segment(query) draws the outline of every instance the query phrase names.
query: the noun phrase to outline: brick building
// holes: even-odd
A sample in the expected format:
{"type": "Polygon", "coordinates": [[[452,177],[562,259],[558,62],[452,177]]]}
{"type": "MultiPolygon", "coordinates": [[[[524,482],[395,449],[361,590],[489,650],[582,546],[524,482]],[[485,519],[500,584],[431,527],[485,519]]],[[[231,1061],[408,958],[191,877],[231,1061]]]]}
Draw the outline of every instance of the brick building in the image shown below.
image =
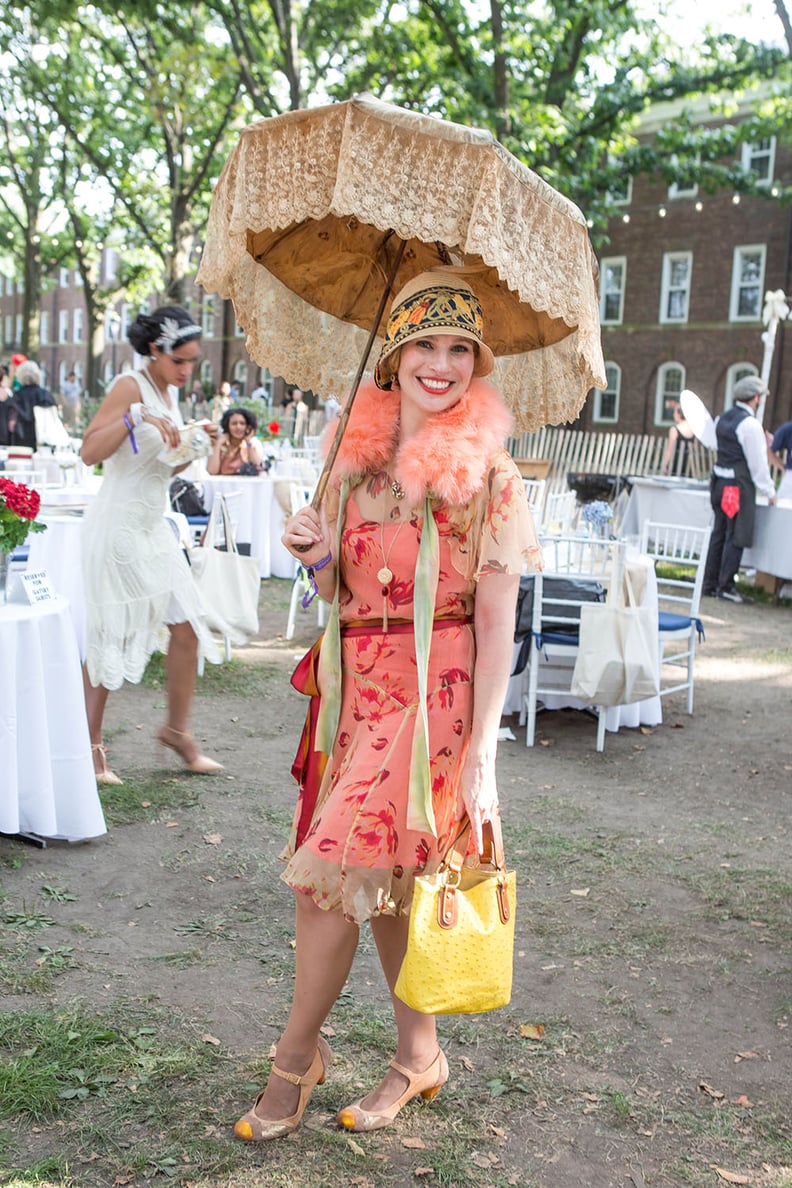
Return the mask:
{"type": "MultiPolygon", "coordinates": [[[[195,374],[208,392],[216,391],[223,381],[236,382],[242,395],[247,396],[262,384],[275,404],[284,396],[287,380],[272,375],[249,359],[241,329],[237,326],[231,303],[206,294],[192,283],[186,304],[196,322],[203,327],[202,356],[195,374]]],[[[44,383],[57,394],[66,376],[73,370],[81,383],[85,379],[90,342],[80,273],[72,268],[62,267],[46,278],[40,313],[40,347],[37,359],[44,375],[44,383]]],[[[127,329],[139,310],[119,301],[106,313],[99,379],[105,388],[115,375],[134,366],[134,352],[127,339],[127,329]]],[[[21,350],[22,328],[22,284],[12,277],[0,277],[0,325],[3,337],[0,360],[7,362],[11,355],[21,350]]],[[[111,284],[119,255],[112,249],[104,249],[101,263],[101,282],[111,284]]],[[[153,293],[146,303],[149,310],[168,302],[162,294],[153,293]]]]}
{"type": "MultiPolygon", "coordinates": [[[[782,184],[792,184],[792,153],[776,136],[741,146],[739,165],[754,174],[764,196],[749,196],[723,191],[714,195],[666,184],[652,176],[637,176],[618,197],[618,211],[607,227],[609,242],[599,253],[602,336],[609,390],[589,396],[579,424],[595,429],[641,433],[661,431],[671,424],[674,401],[684,387],[696,392],[715,416],[731,405],[734,384],[746,374],[761,374],[764,355],[762,311],[767,290],[789,291],[792,213],[776,199],[782,184]]],[[[777,334],[764,424],[771,429],[792,417],[792,372],[784,363],[784,323],[777,334]]],[[[643,140],[681,113],[682,104],[665,104],[655,108],[641,124],[639,139],[643,140]]],[[[694,122],[716,125],[725,121],[714,118],[703,104],[692,112],[694,122]]],[[[746,102],[741,111],[743,119],[751,108],[746,102]]]]}

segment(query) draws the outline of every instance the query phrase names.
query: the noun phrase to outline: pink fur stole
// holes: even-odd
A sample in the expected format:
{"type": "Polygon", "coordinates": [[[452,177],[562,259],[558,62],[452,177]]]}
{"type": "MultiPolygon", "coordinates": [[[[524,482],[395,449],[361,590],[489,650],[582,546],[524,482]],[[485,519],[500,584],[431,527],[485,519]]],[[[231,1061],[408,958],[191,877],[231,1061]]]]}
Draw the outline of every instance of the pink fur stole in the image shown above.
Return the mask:
{"type": "Polygon", "coordinates": [[[422,504],[427,492],[449,505],[464,504],[484,486],[491,457],[502,447],[513,426],[513,418],[497,389],[482,379],[474,379],[463,398],[451,408],[430,418],[420,432],[398,448],[400,392],[380,390],[372,381],[361,383],[333,469],[335,479],[357,477],[369,472],[388,469],[391,476],[399,481],[411,506],[422,504]]]}

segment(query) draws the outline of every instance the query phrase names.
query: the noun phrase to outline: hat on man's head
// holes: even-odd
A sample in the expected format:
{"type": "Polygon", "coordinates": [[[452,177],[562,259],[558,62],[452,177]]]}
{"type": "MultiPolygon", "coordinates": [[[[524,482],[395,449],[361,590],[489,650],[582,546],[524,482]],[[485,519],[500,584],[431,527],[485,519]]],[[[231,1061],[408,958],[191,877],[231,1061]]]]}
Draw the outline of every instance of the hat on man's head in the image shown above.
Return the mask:
{"type": "Polygon", "coordinates": [[[758,395],[763,396],[767,394],[768,388],[764,381],[757,376],[746,376],[736,383],[733,390],[733,400],[736,402],[748,402],[758,395]]]}
{"type": "Polygon", "coordinates": [[[431,335],[460,336],[473,342],[478,346],[473,375],[486,376],[494,369],[494,356],[491,350],[483,341],[483,318],[480,302],[468,282],[448,271],[439,269],[421,273],[405,284],[395,297],[387,323],[385,339],[375,370],[375,383],[381,388],[390,389],[398,364],[396,353],[406,342],[431,335]]]}

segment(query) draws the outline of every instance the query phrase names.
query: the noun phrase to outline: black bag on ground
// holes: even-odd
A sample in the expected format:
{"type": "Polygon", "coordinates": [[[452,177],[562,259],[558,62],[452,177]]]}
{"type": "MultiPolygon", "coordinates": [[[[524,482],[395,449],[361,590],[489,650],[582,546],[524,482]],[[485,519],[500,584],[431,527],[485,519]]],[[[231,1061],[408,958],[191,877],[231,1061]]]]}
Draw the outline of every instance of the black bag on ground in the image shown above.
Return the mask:
{"type": "Polygon", "coordinates": [[[171,509],[186,516],[199,516],[208,517],[208,512],[204,505],[200,491],[196,484],[178,476],[171,481],[169,491],[171,509]]]}

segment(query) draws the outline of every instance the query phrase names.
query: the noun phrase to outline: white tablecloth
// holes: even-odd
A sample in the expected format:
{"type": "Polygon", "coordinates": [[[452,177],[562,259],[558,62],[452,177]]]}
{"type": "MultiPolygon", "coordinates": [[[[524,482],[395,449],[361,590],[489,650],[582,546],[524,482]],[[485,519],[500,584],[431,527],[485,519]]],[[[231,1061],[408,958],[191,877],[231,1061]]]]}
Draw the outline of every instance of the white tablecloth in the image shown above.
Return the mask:
{"type": "Polygon", "coordinates": [[[623,521],[620,528],[620,535],[628,537],[640,535],[644,522],[648,520],[688,527],[705,528],[711,524],[713,515],[710,502],[709,487],[694,488],[682,485],[683,480],[661,479],[635,477],[630,479],[632,487],[623,521]]]}
{"type": "Polygon", "coordinates": [[[284,511],[275,495],[276,484],[283,485],[289,480],[259,476],[208,476],[202,480],[205,507],[210,510],[216,494],[235,494],[235,499],[228,506],[236,531],[237,543],[250,543],[252,556],[258,559],[260,576],[265,579],[272,576],[292,579],[295,574],[295,560],[282,544],[281,540],[285,519],[284,511]]]}
{"type": "Polygon", "coordinates": [[[788,580],[792,580],[792,504],[785,500],[782,506],[757,505],[752,549],[744,550],[741,563],[743,568],[752,568],[788,580]]]}
{"type": "Polygon", "coordinates": [[[101,485],[101,478],[96,478],[91,482],[78,485],[44,487],[40,491],[42,508],[44,512],[57,508],[66,509],[66,508],[85,509],[95,497],[101,485]]]}
{"type": "Polygon", "coordinates": [[[107,832],[94,775],[86,715],[80,662],[67,602],[60,598],[34,606],[10,603],[0,608],[0,832],[11,834],[24,833],[73,841],[98,836],[107,832]]]}
{"type": "MultiPolygon", "coordinates": [[[[617,732],[621,727],[635,728],[641,725],[654,726],[662,723],[662,703],[660,695],[627,705],[606,708],[606,731],[617,732]]],[[[658,607],[657,585],[653,561],[647,557],[630,557],[627,562],[636,583],[636,593],[640,585],[635,569],[639,566],[644,576],[641,583],[644,589],[640,605],[658,607]]],[[[570,695],[568,690],[576,657],[570,654],[568,666],[570,673],[564,680],[565,690],[557,695],[540,694],[541,705],[548,710],[556,710],[565,708],[586,709],[588,704],[570,695]]],[[[523,695],[528,692],[528,665],[523,672],[510,678],[503,710],[504,715],[521,712],[523,695]]],[[[513,656],[512,668],[517,661],[521,644],[515,644],[513,656]]],[[[540,653],[540,684],[548,684],[548,677],[541,673],[542,658],[540,653]]],[[[552,668],[559,669],[560,663],[557,653],[552,660],[552,668]]],[[[658,658],[662,645],[658,642],[658,658]]]]}

